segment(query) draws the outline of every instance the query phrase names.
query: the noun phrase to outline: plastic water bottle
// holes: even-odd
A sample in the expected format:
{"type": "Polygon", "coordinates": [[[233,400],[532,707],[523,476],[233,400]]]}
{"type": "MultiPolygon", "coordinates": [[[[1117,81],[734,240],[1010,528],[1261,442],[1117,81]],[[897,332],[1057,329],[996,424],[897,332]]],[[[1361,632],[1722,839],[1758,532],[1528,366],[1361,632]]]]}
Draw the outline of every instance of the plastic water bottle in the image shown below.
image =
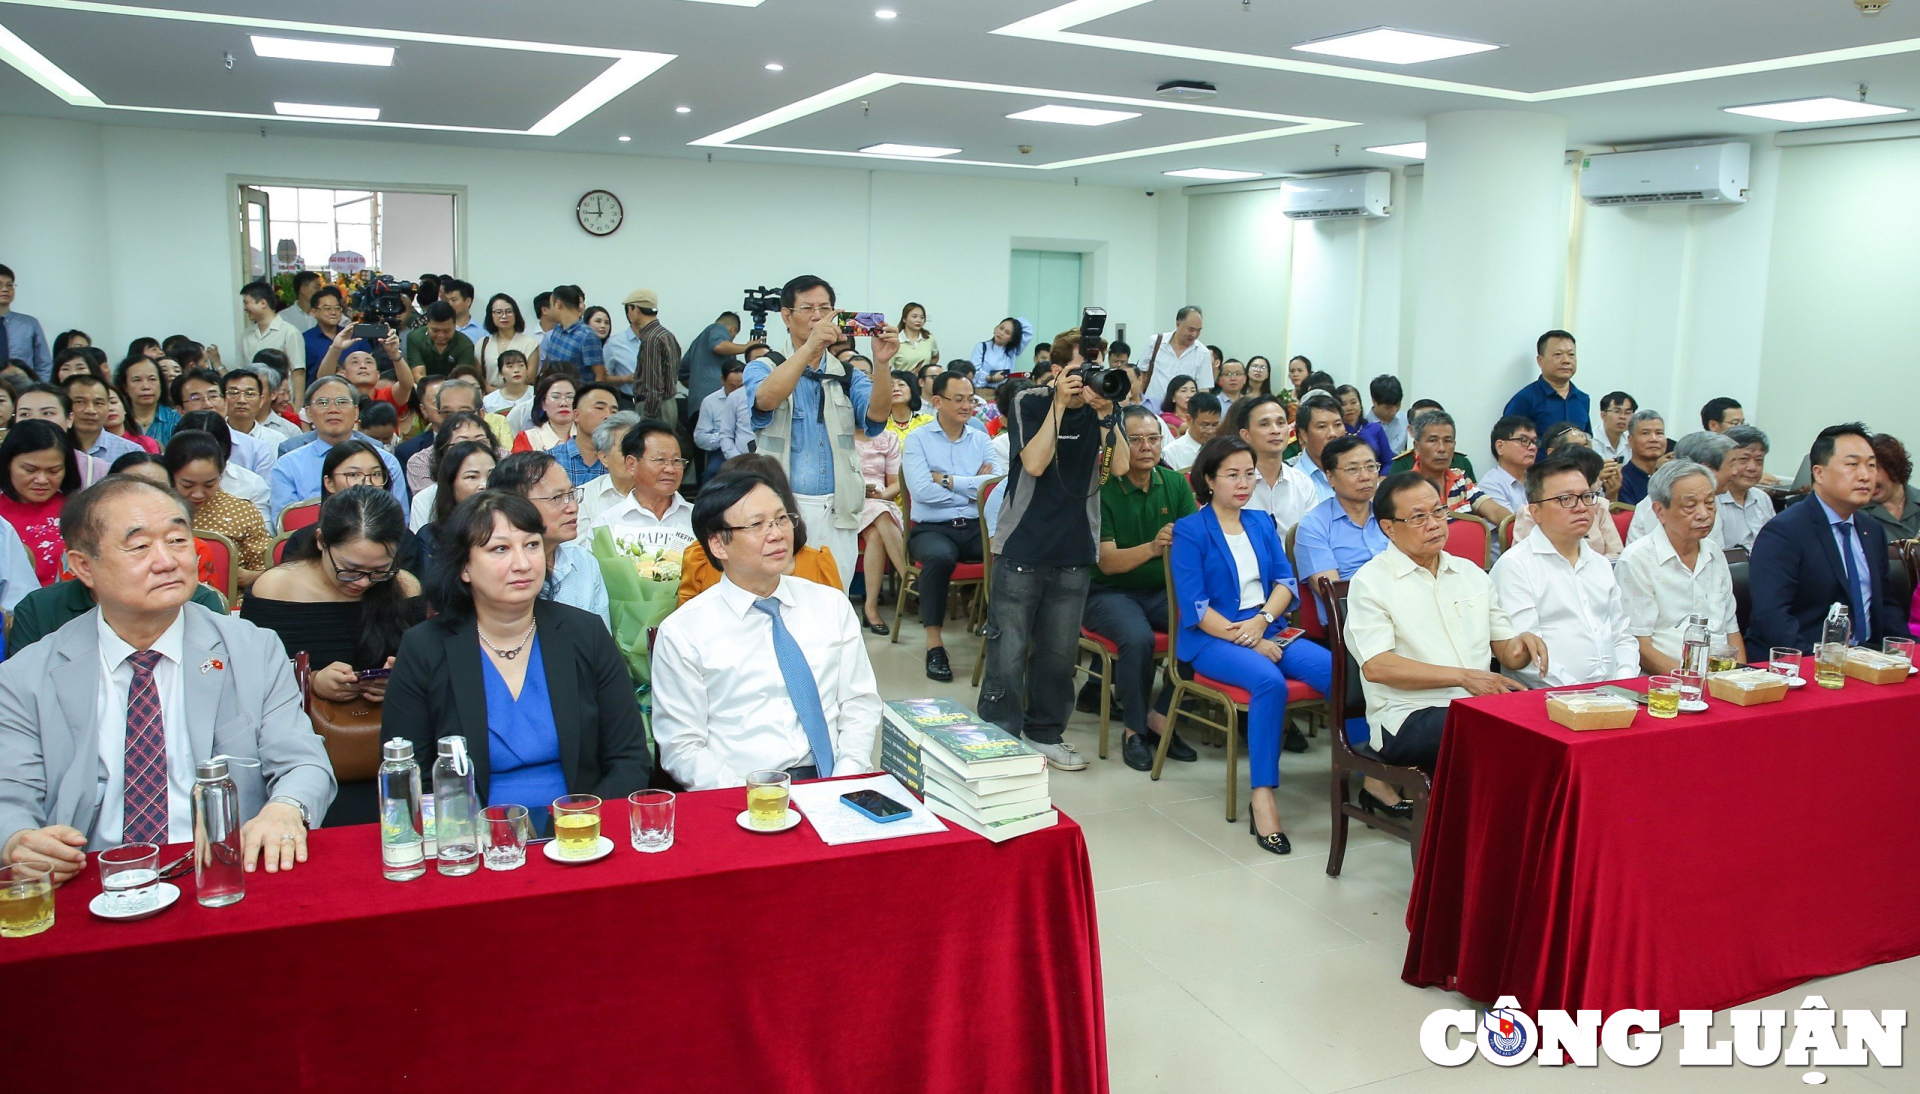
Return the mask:
{"type": "Polygon", "coordinates": [[[472,767],[464,736],[454,735],[438,739],[438,753],[433,773],[438,871],[444,876],[459,876],[473,873],[481,865],[478,832],[479,811],[472,767]]]}
{"type": "Polygon", "coordinates": [[[1824,624],[1821,644],[1816,655],[1815,683],[1824,688],[1839,689],[1844,686],[1845,676],[1844,667],[1851,636],[1850,610],[1846,604],[1837,602],[1832,605],[1824,624]]]}
{"type": "Polygon", "coordinates": [[[215,756],[196,765],[196,781],[191,793],[194,839],[195,876],[198,902],[207,907],[226,906],[240,901],[246,893],[238,793],[229,773],[229,757],[215,756]]]}
{"type": "Polygon", "coordinates": [[[420,770],[415,760],[411,741],[396,737],[383,745],[383,761],[377,776],[380,812],[383,875],[389,880],[408,881],[422,876],[425,872],[420,770]]]}

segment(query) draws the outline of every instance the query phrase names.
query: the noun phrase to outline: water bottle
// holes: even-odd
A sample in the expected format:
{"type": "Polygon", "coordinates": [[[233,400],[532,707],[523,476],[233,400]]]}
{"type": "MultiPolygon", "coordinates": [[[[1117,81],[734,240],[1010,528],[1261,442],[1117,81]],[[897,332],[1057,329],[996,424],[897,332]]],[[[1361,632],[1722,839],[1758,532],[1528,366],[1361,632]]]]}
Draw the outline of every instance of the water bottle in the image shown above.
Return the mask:
{"type": "Polygon", "coordinates": [[[479,812],[472,768],[464,736],[454,735],[438,739],[438,755],[433,772],[438,871],[444,876],[459,876],[473,873],[480,865],[478,830],[479,812]]]}
{"type": "Polygon", "coordinates": [[[191,793],[194,840],[195,877],[198,903],[208,907],[219,907],[239,902],[245,896],[245,876],[237,789],[229,774],[229,757],[215,756],[196,765],[196,781],[191,793]]]}
{"type": "Polygon", "coordinates": [[[1845,676],[1844,667],[1851,636],[1850,610],[1845,603],[1836,602],[1831,607],[1823,627],[1822,640],[1816,655],[1815,683],[1824,688],[1839,689],[1844,686],[1845,676]]]}
{"type": "Polygon", "coordinates": [[[1680,665],[1681,672],[1699,675],[1704,678],[1708,671],[1711,639],[1707,626],[1707,620],[1704,615],[1694,614],[1688,616],[1683,635],[1683,649],[1680,665]]]}
{"type": "Polygon", "coordinates": [[[377,776],[380,812],[383,875],[389,880],[406,881],[421,877],[425,872],[420,770],[414,758],[412,742],[396,737],[383,745],[383,761],[377,776]]]}

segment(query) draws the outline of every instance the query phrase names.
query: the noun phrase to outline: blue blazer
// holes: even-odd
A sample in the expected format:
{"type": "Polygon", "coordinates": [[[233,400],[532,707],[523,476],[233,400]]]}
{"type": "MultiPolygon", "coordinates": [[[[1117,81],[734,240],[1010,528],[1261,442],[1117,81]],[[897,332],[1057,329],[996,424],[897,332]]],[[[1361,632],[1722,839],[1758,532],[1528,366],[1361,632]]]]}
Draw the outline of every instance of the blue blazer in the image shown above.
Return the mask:
{"type": "MultiPolygon", "coordinates": [[[[1206,644],[1223,641],[1201,631],[1198,625],[1203,614],[1195,606],[1204,599],[1212,609],[1230,620],[1245,618],[1240,609],[1240,580],[1238,568],[1212,506],[1204,504],[1198,511],[1175,522],[1170,556],[1180,628],[1179,643],[1184,660],[1191,660],[1206,644]]],[[[1269,592],[1276,583],[1285,585],[1297,599],[1298,586],[1273,519],[1267,512],[1249,508],[1241,511],[1242,528],[1250,540],[1259,563],[1263,588],[1269,592]]],[[[1266,629],[1269,637],[1286,627],[1284,616],[1266,629]]]]}
{"type": "MultiPolygon", "coordinates": [[[[1825,510],[1817,497],[1811,496],[1789,506],[1760,529],[1749,559],[1749,581],[1752,609],[1746,636],[1751,657],[1774,646],[1788,646],[1812,652],[1821,640],[1824,618],[1833,603],[1853,604],[1846,580],[1846,569],[1825,510]]],[[[1884,636],[1909,636],[1906,607],[1895,602],[1885,584],[1889,548],[1883,526],[1862,511],[1855,513],[1854,525],[1868,564],[1871,594],[1867,605],[1869,644],[1876,647],[1884,636]]]]}

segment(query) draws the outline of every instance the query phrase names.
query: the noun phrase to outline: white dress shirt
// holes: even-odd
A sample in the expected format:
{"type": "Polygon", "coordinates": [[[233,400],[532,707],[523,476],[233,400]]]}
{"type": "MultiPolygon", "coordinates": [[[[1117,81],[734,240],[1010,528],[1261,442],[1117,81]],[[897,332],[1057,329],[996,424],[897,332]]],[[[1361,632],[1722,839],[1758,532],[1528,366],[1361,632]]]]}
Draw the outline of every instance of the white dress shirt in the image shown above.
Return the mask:
{"type": "Polygon", "coordinates": [[[1169,467],[1182,472],[1188,471],[1197,457],[1200,447],[1189,432],[1162,447],[1162,459],[1169,467]]]}
{"type": "Polygon", "coordinates": [[[612,475],[597,476],[585,484],[583,496],[579,506],[578,520],[581,527],[590,531],[597,520],[611,508],[630,495],[619,490],[613,481],[612,475]]]}
{"type": "Polygon", "coordinates": [[[1516,544],[1492,567],[1491,576],[1499,603],[1516,631],[1540,634],[1548,648],[1548,667],[1544,676],[1531,664],[1507,674],[1531,688],[1579,686],[1639,676],[1639,645],[1629,632],[1625,605],[1608,560],[1580,539],[1578,562],[1570,565],[1542,532],[1516,544]]]}
{"type": "MultiPolygon", "coordinates": [[[[725,577],[675,611],[660,624],[653,651],[654,730],[664,768],[689,790],[741,786],[752,770],[784,770],[813,762],[811,748],[773,653],[772,619],[753,606],[756,597],[725,577]]],[[[868,773],[883,706],[852,605],[840,591],[783,576],[773,595],[781,604],[781,619],[805,655],[819,692],[833,744],[834,775],[868,773]]]]}
{"type": "Polygon", "coordinates": [[[247,437],[268,448],[274,460],[277,460],[279,446],[286,441],[300,435],[300,431],[279,415],[270,412],[256,420],[251,430],[242,431],[229,424],[229,432],[234,438],[247,437]]]}
{"type": "Polygon", "coordinates": [[[1304,514],[1323,499],[1315,482],[1295,466],[1282,459],[1277,481],[1269,484],[1262,473],[1257,474],[1252,494],[1245,506],[1269,513],[1275,520],[1278,533],[1283,541],[1289,529],[1296,525],[1304,514]]]}
{"type": "Polygon", "coordinates": [[[1728,548],[1738,547],[1751,551],[1760,529],[1777,514],[1770,495],[1757,488],[1748,489],[1746,503],[1737,502],[1730,491],[1719,494],[1716,498],[1717,513],[1714,531],[1721,546],[1728,548]]]}
{"type": "MultiPolygon", "coordinates": [[[[1512,639],[1518,632],[1498,601],[1491,578],[1479,568],[1444,552],[1439,557],[1436,575],[1390,544],[1386,550],[1363,565],[1351,579],[1346,640],[1359,666],[1387,651],[1429,665],[1486,671],[1492,655],[1491,642],[1512,639]]],[[[1408,715],[1422,709],[1445,705],[1470,693],[1458,687],[1407,690],[1367,680],[1362,681],[1373,748],[1381,748],[1386,733],[1396,733],[1408,715]]]]}
{"type": "Polygon", "coordinates": [[[1157,357],[1154,353],[1155,339],[1147,339],[1142,349],[1142,355],[1131,362],[1144,373],[1151,365],[1152,372],[1143,395],[1143,404],[1158,412],[1169,382],[1175,376],[1190,375],[1200,390],[1209,390],[1217,385],[1211,351],[1201,339],[1197,339],[1183,352],[1176,351],[1173,331],[1158,336],[1159,346],[1157,357]]]}
{"type": "Polygon", "coordinates": [[[605,508],[594,520],[590,530],[607,527],[615,538],[642,538],[650,545],[684,548],[696,542],[691,525],[692,504],[677,493],[673,494],[665,516],[659,516],[640,502],[631,492],[605,508]]]}
{"type": "Polygon", "coordinates": [[[1681,562],[1664,528],[1627,546],[1616,562],[1616,575],[1627,610],[1629,633],[1636,637],[1651,637],[1655,650],[1668,658],[1678,661],[1684,644],[1683,630],[1689,614],[1706,615],[1711,640],[1717,642],[1738,629],[1735,598],[1730,573],[1723,552],[1711,539],[1703,539],[1692,571],[1681,562]]]}
{"type": "MultiPolygon", "coordinates": [[[[129,697],[135,668],[126,659],[137,651],[118,636],[98,611],[94,611],[102,668],[95,703],[99,736],[101,808],[88,850],[110,849],[123,843],[125,795],[125,754],[129,697]]],[[[161,704],[167,767],[168,833],[164,843],[190,842],[193,838],[190,791],[195,781],[195,759],[185,720],[181,658],[184,646],[184,613],[180,613],[151,648],[162,655],[153,673],[161,704]]]]}
{"type": "Polygon", "coordinates": [[[1479,488],[1515,514],[1522,512],[1528,504],[1524,483],[1496,462],[1491,469],[1476,481],[1479,488]]]}
{"type": "Polygon", "coordinates": [[[417,533],[428,524],[432,522],[434,506],[437,495],[437,483],[431,482],[413,497],[410,504],[409,521],[409,530],[417,533]]]}
{"type": "Polygon", "coordinates": [[[1605,459],[1618,461],[1624,464],[1632,458],[1630,433],[1623,432],[1617,445],[1607,442],[1605,429],[1602,425],[1591,432],[1594,450],[1605,459]]]}
{"type": "Polygon", "coordinates": [[[231,448],[230,462],[238,462],[263,479],[270,475],[278,457],[278,446],[282,439],[276,437],[268,440],[257,439],[252,436],[229,429],[231,448]]]}
{"type": "MultiPolygon", "coordinates": [[[[1625,540],[1625,544],[1631,544],[1651,534],[1664,531],[1657,516],[1652,510],[1652,499],[1647,497],[1635,504],[1625,540]]],[[[1722,548],[1726,547],[1723,514],[1716,505],[1715,522],[1707,534],[1707,538],[1722,548]]],[[[1749,495],[1761,493],[1753,490],[1749,495]]]]}
{"type": "Polygon", "coordinates": [[[506,416],[509,425],[515,433],[523,429],[526,425],[513,425],[515,412],[523,416],[530,413],[535,391],[530,385],[517,400],[509,396],[500,387],[490,391],[483,397],[482,404],[483,410],[489,413],[506,416]]]}
{"type": "Polygon", "coordinates": [[[269,530],[277,533],[277,526],[271,504],[271,487],[266,479],[235,460],[230,460],[221,475],[221,489],[225,492],[252,504],[261,512],[269,530]]]}

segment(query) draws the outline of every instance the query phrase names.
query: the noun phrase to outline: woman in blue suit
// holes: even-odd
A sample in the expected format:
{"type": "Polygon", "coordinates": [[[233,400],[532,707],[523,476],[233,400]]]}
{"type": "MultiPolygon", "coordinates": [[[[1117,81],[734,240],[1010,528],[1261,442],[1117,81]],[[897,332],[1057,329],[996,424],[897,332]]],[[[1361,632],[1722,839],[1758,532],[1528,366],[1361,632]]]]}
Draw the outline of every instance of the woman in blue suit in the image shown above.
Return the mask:
{"type": "Polygon", "coordinates": [[[1300,680],[1325,695],[1331,690],[1331,659],[1327,649],[1299,639],[1282,648],[1274,641],[1299,591],[1273,518],[1264,511],[1245,508],[1258,477],[1251,448],[1238,437],[1221,435],[1208,442],[1192,466],[1191,482],[1200,510],[1175,522],[1171,550],[1181,653],[1197,673],[1246,690],[1251,694],[1247,727],[1251,791],[1250,830],[1264,849],[1280,855],[1291,851],[1278,811],[1276,793],[1289,678],[1300,680]]]}

